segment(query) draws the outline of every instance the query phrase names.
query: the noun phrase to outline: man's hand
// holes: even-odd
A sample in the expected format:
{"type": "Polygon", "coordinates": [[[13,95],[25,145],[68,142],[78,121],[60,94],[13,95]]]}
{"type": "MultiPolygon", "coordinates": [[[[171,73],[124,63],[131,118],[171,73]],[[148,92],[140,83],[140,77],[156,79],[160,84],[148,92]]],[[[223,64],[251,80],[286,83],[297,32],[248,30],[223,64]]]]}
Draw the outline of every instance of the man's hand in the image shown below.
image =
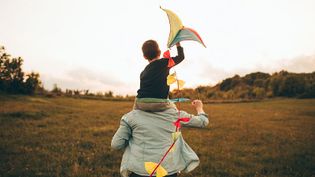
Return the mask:
{"type": "Polygon", "coordinates": [[[203,109],[203,104],[201,100],[194,100],[193,102],[192,100],[192,105],[196,110],[198,114],[205,113],[203,109]]]}

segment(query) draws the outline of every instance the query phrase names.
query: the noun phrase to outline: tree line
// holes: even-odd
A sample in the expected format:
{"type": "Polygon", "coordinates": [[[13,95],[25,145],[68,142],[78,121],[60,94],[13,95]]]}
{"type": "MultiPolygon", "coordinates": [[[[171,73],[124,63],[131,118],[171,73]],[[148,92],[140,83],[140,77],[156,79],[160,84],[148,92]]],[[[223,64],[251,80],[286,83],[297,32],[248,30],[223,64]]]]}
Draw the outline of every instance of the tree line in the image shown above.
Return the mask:
{"type": "Polygon", "coordinates": [[[94,96],[101,97],[112,98],[116,97],[113,91],[108,91],[102,92],[100,91],[95,93],[91,92],[90,91],[89,89],[85,89],[81,90],[77,89],[65,89],[64,91],[56,84],[54,84],[53,89],[49,92],[52,94],[54,94],[60,96],[94,96]]]}
{"type": "Polygon", "coordinates": [[[200,86],[194,89],[185,89],[178,92],[178,90],[174,90],[171,95],[173,97],[177,97],[179,96],[191,98],[197,98],[206,100],[225,99],[258,99],[279,97],[302,98],[315,98],[315,72],[309,73],[291,73],[286,71],[274,72],[276,73],[271,74],[260,72],[251,73],[241,77],[238,75],[225,79],[221,82],[214,86],[200,86]]]}

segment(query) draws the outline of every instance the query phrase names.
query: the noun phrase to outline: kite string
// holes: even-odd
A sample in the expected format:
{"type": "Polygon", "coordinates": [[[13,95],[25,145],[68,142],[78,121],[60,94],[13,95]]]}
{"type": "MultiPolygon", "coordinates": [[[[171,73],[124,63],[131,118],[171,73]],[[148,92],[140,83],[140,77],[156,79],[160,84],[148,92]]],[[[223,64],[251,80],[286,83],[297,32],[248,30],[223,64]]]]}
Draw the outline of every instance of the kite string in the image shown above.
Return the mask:
{"type": "MultiPolygon", "coordinates": [[[[177,88],[180,96],[179,97],[183,96],[180,94],[182,94],[180,90],[179,80],[177,76],[176,71],[175,71],[177,82],[177,88]]],[[[178,101],[178,120],[180,117],[180,113],[181,105],[179,99],[178,101]]],[[[177,126],[176,128],[176,132],[179,131],[177,126]]]]}

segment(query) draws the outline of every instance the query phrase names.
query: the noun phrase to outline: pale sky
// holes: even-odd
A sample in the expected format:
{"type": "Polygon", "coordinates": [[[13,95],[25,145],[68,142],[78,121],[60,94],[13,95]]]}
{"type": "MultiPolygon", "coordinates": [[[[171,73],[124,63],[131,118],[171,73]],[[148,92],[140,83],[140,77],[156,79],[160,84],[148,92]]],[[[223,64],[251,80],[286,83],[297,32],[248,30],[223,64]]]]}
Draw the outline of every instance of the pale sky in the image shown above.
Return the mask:
{"type": "MultiPolygon", "coordinates": [[[[113,90],[115,94],[130,94],[135,95],[139,85],[139,75],[148,62],[142,58],[141,47],[144,41],[150,39],[155,39],[160,45],[161,50],[165,52],[169,29],[169,23],[166,15],[159,7],[170,9],[180,17],[184,25],[195,29],[200,35],[207,46],[207,49],[198,43],[189,41],[182,42],[185,52],[186,59],[175,68],[178,76],[186,82],[186,87],[214,84],[228,77],[238,74],[242,76],[247,73],[259,71],[271,73],[284,69],[293,72],[310,72],[315,71],[315,0],[309,0],[166,0],[47,0],[0,0],[0,45],[4,45],[8,53],[15,57],[20,56],[24,58],[24,68],[26,72],[34,71],[39,72],[45,88],[51,89],[54,83],[64,89],[89,89],[93,92],[113,90]]],[[[175,47],[171,54],[176,55],[175,47]]]]}

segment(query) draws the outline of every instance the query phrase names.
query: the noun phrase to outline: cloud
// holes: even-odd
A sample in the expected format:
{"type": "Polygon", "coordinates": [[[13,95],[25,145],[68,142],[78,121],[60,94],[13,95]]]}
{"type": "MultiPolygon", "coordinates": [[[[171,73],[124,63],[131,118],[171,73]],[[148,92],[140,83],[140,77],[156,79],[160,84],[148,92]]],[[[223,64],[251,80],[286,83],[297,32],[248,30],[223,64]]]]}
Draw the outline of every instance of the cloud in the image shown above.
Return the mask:
{"type": "Polygon", "coordinates": [[[296,72],[300,73],[307,72],[314,72],[315,70],[315,55],[311,55],[307,56],[301,56],[294,58],[291,60],[284,60],[283,62],[283,66],[284,70],[287,70],[291,72],[296,72]]]}
{"type": "Polygon", "coordinates": [[[289,72],[302,73],[307,73],[314,72],[315,70],[315,54],[311,55],[303,55],[292,58],[280,59],[272,63],[261,65],[263,64],[259,64],[251,70],[259,70],[259,71],[271,73],[276,72],[283,70],[285,70],[289,72]]]}
{"type": "Polygon", "coordinates": [[[230,77],[232,74],[233,73],[229,72],[222,68],[215,67],[214,65],[208,64],[209,65],[204,65],[201,69],[199,76],[201,78],[205,78],[207,79],[209,84],[213,85],[217,83],[221,80],[225,78],[230,77]]]}
{"type": "Polygon", "coordinates": [[[110,90],[117,94],[124,94],[128,93],[131,94],[135,94],[135,88],[137,87],[132,86],[132,83],[126,83],[120,80],[110,73],[93,71],[85,68],[74,68],[76,69],[69,70],[64,73],[57,73],[56,75],[44,74],[40,75],[45,88],[51,90],[54,84],[56,84],[64,90],[67,89],[78,89],[80,90],[87,89],[93,92],[103,91],[102,92],[110,90]]]}
{"type": "Polygon", "coordinates": [[[283,59],[277,60],[273,63],[267,64],[261,65],[263,64],[258,64],[255,66],[251,68],[238,68],[230,70],[226,70],[223,68],[215,67],[213,64],[209,63],[204,65],[200,70],[198,77],[202,78],[212,85],[214,85],[223,80],[229,77],[232,77],[237,74],[241,76],[254,72],[263,72],[273,74],[271,73],[282,71],[280,70],[285,70],[290,72],[303,73],[307,73],[314,72],[315,70],[315,54],[313,55],[308,55],[300,56],[290,59],[283,59]]]}
{"type": "Polygon", "coordinates": [[[67,72],[67,76],[74,80],[77,80],[83,83],[94,82],[104,84],[104,85],[119,86],[123,85],[123,83],[117,78],[112,74],[108,73],[103,73],[94,71],[84,68],[77,68],[67,72]]]}

